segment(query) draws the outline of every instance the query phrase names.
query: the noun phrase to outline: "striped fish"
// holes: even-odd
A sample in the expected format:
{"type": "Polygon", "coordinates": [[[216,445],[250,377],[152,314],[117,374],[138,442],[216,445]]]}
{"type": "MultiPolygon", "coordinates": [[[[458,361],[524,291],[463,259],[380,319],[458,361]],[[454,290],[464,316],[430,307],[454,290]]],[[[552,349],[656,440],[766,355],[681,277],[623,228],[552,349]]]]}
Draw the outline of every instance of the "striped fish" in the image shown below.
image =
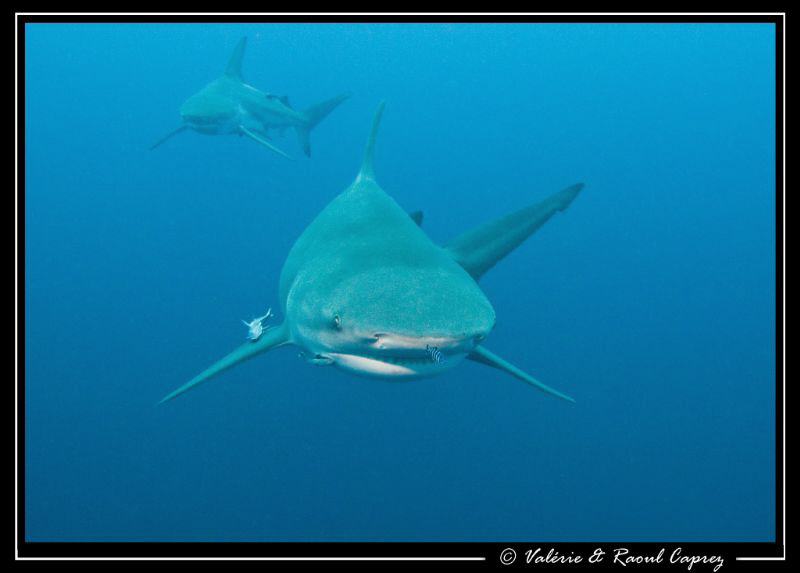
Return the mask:
{"type": "Polygon", "coordinates": [[[441,363],[444,361],[444,357],[438,347],[426,345],[426,351],[429,355],[432,361],[436,363],[441,363]]]}

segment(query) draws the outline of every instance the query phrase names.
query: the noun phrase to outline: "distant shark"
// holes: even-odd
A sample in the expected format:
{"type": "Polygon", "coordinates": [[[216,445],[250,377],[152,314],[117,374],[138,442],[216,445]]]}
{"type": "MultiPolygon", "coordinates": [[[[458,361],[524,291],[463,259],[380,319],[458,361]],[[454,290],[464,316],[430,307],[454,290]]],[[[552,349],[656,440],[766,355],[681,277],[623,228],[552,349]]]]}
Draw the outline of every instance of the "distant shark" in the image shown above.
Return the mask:
{"type": "Polygon", "coordinates": [[[377,184],[373,166],[373,149],[383,109],[382,102],[375,116],[360,171],[353,183],[324,208],[294,244],[282,269],[279,286],[279,298],[285,321],[263,333],[257,340],[247,342],[162,399],[160,404],[188,391],[217,374],[256,355],[289,343],[298,346],[309,362],[318,365],[332,365],[357,374],[398,381],[433,376],[454,367],[465,358],[500,369],[554,396],[574,402],[570,397],[552,389],[488,350],[482,343],[495,325],[495,312],[476,281],[556,213],[567,208],[583,187],[579,182],[539,202],[460,235],[443,248],[433,243],[420,227],[421,213],[408,214],[377,184]]]}
{"type": "Polygon", "coordinates": [[[302,111],[296,111],[290,105],[287,96],[280,97],[263,92],[245,83],[241,71],[247,37],[242,37],[238,43],[223,75],[210,83],[186,100],[181,107],[182,125],[155,142],[149,149],[154,149],[175,135],[189,129],[206,134],[236,134],[246,136],[287,159],[292,158],[269,141],[269,129],[277,129],[282,133],[285,128],[291,127],[295,129],[301,146],[306,156],[311,156],[309,133],[316,125],[351,94],[344,93],[302,111]]]}

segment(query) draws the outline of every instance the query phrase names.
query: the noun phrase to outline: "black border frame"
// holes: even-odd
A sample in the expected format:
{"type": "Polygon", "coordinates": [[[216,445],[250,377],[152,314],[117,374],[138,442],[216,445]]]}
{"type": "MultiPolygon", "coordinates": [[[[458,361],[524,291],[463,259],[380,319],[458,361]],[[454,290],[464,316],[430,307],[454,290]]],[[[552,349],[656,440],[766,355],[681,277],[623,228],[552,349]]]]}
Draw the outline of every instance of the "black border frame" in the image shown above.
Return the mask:
{"type": "MultiPolygon", "coordinates": [[[[477,562],[458,562],[459,566],[499,564],[502,551],[509,547],[518,553],[514,567],[525,566],[525,551],[540,548],[543,555],[552,548],[561,556],[580,555],[585,558],[581,564],[568,564],[572,568],[605,568],[585,561],[599,547],[609,556],[617,548],[624,547],[638,555],[656,555],[662,547],[666,549],[663,565],[668,565],[669,554],[679,546],[685,554],[722,556],[727,568],[753,563],[735,558],[785,559],[784,470],[785,435],[784,402],[785,390],[784,345],[784,204],[785,200],[784,129],[785,13],[728,15],[658,14],[469,14],[293,14],[239,15],[217,14],[190,15],[174,14],[87,15],[18,13],[16,17],[17,113],[16,197],[18,201],[17,222],[17,405],[16,409],[17,485],[16,558],[248,558],[285,559],[322,558],[425,558],[476,557],[485,559],[477,562]],[[25,196],[25,57],[25,24],[49,23],[188,23],[313,22],[330,23],[387,22],[414,23],[418,22],[581,23],[771,23],[775,25],[776,155],[776,433],[776,509],[776,542],[652,543],[600,542],[558,543],[516,542],[501,543],[443,542],[57,542],[30,542],[25,540],[25,396],[24,375],[25,353],[25,234],[24,230],[25,196]]],[[[529,567],[549,567],[566,565],[530,563],[529,567]]],[[[700,570],[707,570],[708,565],[695,565],[700,570]]],[[[761,568],[767,564],[756,561],[761,568]]]]}

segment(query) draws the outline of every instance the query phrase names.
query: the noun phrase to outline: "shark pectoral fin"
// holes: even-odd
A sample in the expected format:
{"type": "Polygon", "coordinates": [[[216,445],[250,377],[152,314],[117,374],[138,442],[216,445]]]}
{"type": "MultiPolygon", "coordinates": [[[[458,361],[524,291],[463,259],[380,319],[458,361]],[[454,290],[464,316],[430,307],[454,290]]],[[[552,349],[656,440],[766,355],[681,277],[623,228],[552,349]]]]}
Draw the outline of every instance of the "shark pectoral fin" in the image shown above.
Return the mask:
{"type": "Polygon", "coordinates": [[[444,247],[455,260],[477,280],[489,269],[523,242],[549,219],[555,213],[566,209],[585,185],[578,183],[552,195],[540,202],[480,226],[459,236],[444,247]]]}
{"type": "Polygon", "coordinates": [[[289,334],[286,322],[278,327],[266,331],[257,341],[247,342],[205,370],[185,384],[164,397],[157,404],[162,404],[190,390],[214,376],[252,357],[289,342],[289,334]]]}
{"type": "Polygon", "coordinates": [[[526,382],[545,392],[574,403],[576,401],[568,396],[559,392],[540,382],[524,372],[488,350],[481,346],[477,346],[471,353],[467,355],[468,359],[493,367],[506,372],[517,378],[526,382]]]}
{"type": "Polygon", "coordinates": [[[293,158],[252,131],[247,128],[243,126],[239,126],[240,132],[273,151],[289,160],[293,160],[293,158]]]}
{"type": "MultiPolygon", "coordinates": [[[[296,131],[300,145],[306,156],[311,157],[310,140],[310,131],[323,119],[330,113],[341,103],[353,94],[350,92],[346,92],[308,108],[302,112],[305,122],[304,124],[295,126],[296,131]]],[[[288,107],[288,98],[285,103],[288,107]]]]}
{"type": "Polygon", "coordinates": [[[247,39],[246,35],[239,40],[229,61],[226,68],[225,75],[242,81],[242,63],[247,39]]]}
{"type": "Polygon", "coordinates": [[[160,139],[150,146],[149,150],[153,150],[172,137],[182,132],[188,128],[184,125],[172,131],[160,139]]]}
{"type": "Polygon", "coordinates": [[[420,210],[413,212],[409,214],[410,218],[419,226],[421,227],[422,225],[424,213],[420,210]]]}

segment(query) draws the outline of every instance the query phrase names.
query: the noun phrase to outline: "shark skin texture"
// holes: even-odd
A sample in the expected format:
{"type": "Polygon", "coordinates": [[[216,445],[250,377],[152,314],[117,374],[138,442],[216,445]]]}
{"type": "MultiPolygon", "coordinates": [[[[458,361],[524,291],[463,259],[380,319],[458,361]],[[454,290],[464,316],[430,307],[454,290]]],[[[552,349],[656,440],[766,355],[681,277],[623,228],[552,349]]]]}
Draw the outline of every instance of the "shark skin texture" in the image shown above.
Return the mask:
{"type": "Polygon", "coordinates": [[[352,93],[346,92],[301,111],[292,108],[287,97],[265,93],[245,83],[242,74],[242,62],[246,45],[246,37],[242,37],[236,47],[223,75],[214,80],[183,102],[180,109],[182,124],[150,146],[151,151],[174,136],[188,130],[210,135],[234,134],[248,137],[288,160],[293,158],[270,142],[270,129],[282,132],[289,127],[295,130],[301,147],[306,156],[311,157],[310,131],[352,93]]]}
{"type": "Polygon", "coordinates": [[[167,402],[232,367],[268,350],[289,344],[297,346],[311,364],[337,367],[355,374],[386,380],[405,381],[437,375],[468,359],[499,369],[549,394],[574,403],[572,398],[546,385],[487,349],[482,343],[495,326],[495,311],[476,282],[485,272],[524,241],[554,214],[567,208],[584,186],[577,183],[538,202],[460,235],[443,247],[434,243],[421,228],[422,212],[408,214],[377,184],[373,164],[374,145],[384,106],[382,102],[376,112],[360,171],[351,185],[335,198],[317,216],[294,243],[283,266],[279,282],[279,300],[284,319],[280,325],[265,331],[258,340],[244,344],[159,401],[167,402]]]}

